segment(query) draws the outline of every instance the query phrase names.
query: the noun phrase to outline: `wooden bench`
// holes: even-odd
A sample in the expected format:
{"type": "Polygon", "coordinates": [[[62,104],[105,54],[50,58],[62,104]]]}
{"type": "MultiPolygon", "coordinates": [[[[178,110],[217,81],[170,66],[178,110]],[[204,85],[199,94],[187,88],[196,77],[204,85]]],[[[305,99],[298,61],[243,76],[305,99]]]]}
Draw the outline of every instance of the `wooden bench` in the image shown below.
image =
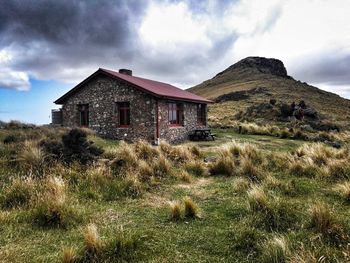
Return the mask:
{"type": "Polygon", "coordinates": [[[212,134],[210,129],[204,128],[202,129],[196,129],[192,131],[193,132],[189,134],[189,139],[193,141],[198,141],[215,140],[216,134],[212,134]]]}

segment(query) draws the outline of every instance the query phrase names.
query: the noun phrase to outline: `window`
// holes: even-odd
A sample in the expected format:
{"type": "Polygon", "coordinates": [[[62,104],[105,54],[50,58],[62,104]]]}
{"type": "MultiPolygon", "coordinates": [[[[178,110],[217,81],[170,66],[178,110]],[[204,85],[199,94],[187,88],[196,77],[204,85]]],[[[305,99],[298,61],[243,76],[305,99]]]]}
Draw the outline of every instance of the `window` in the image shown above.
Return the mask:
{"type": "Polygon", "coordinates": [[[78,104],[79,120],[79,125],[81,126],[88,127],[89,125],[89,105],[87,104],[80,104],[79,106],[78,104]]]}
{"type": "Polygon", "coordinates": [[[183,114],[183,104],[179,103],[169,103],[168,106],[168,114],[169,124],[172,126],[182,126],[184,117],[183,114]]]}
{"type": "Polygon", "coordinates": [[[206,125],[206,105],[204,104],[197,104],[197,124],[200,125],[206,125]]]}
{"type": "Polygon", "coordinates": [[[117,103],[118,117],[118,126],[121,127],[128,127],[130,124],[130,103],[128,102],[119,102],[117,103]]]}

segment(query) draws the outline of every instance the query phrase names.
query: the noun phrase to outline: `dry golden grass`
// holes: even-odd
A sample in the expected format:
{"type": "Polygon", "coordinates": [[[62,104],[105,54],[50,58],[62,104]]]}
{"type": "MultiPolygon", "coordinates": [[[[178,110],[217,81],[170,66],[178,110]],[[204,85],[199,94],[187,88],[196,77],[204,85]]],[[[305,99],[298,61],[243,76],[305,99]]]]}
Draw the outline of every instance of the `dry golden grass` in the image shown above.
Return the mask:
{"type": "Polygon", "coordinates": [[[261,261],[259,262],[266,263],[279,263],[286,262],[287,259],[290,252],[290,246],[289,242],[287,238],[283,236],[275,236],[262,245],[262,252],[261,261]]]}
{"type": "Polygon", "coordinates": [[[5,208],[12,208],[29,205],[31,201],[35,194],[35,189],[36,185],[32,178],[28,177],[30,178],[17,178],[12,181],[10,185],[3,189],[3,197],[2,201],[1,206],[5,208]]]}
{"type": "Polygon", "coordinates": [[[241,193],[246,192],[248,188],[249,188],[251,183],[250,180],[244,177],[238,177],[237,179],[236,177],[233,183],[233,191],[237,193],[241,193]]]}
{"type": "Polygon", "coordinates": [[[198,207],[190,197],[185,197],[183,200],[185,208],[185,217],[188,218],[200,218],[199,209],[198,207]]]}
{"type": "Polygon", "coordinates": [[[259,168],[258,166],[254,165],[250,158],[245,157],[240,159],[240,173],[241,175],[249,178],[254,181],[261,181],[263,177],[263,173],[262,172],[259,168]]]}
{"type": "Polygon", "coordinates": [[[249,207],[253,212],[264,211],[268,208],[268,198],[263,189],[261,186],[254,185],[247,191],[247,195],[249,207]]]}
{"type": "Polygon", "coordinates": [[[350,183],[349,181],[345,181],[347,182],[340,183],[336,185],[333,189],[336,193],[340,194],[346,201],[350,201],[350,183]]]}
{"type": "Polygon", "coordinates": [[[62,263],[72,263],[76,262],[77,258],[77,254],[76,250],[72,247],[64,247],[62,250],[62,263]]]}
{"type": "Polygon", "coordinates": [[[158,158],[156,159],[152,166],[153,170],[155,176],[160,177],[165,177],[169,175],[170,175],[172,165],[171,164],[168,160],[167,158],[162,155],[158,158]]]}
{"type": "Polygon", "coordinates": [[[97,252],[98,252],[101,247],[101,242],[96,225],[92,223],[89,223],[85,228],[83,232],[84,242],[85,248],[87,252],[95,254],[97,252]]]}
{"type": "Polygon", "coordinates": [[[175,201],[170,203],[170,216],[172,220],[180,220],[182,218],[182,214],[181,203],[177,201],[175,201]]]}
{"type": "Polygon", "coordinates": [[[182,181],[187,183],[191,183],[192,182],[192,178],[190,174],[186,171],[185,170],[181,170],[178,174],[177,177],[182,181]]]}
{"type": "Polygon", "coordinates": [[[233,159],[223,151],[220,151],[216,160],[209,165],[209,171],[211,175],[226,175],[231,176],[237,174],[238,170],[238,168],[236,167],[233,159]]]}

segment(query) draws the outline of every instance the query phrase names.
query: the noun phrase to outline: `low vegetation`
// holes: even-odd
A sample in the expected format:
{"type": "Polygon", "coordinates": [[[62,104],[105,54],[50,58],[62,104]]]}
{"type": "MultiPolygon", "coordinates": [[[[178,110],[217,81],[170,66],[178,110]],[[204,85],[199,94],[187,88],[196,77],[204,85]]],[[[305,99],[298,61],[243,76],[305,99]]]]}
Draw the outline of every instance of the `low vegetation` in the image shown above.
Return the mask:
{"type": "Polygon", "coordinates": [[[335,148],[321,142],[305,142],[298,140],[287,146],[288,140],[276,140],[272,148],[263,136],[249,137],[249,141],[236,140],[228,142],[219,141],[212,143],[185,144],[174,146],[163,142],[157,147],[142,141],[131,144],[106,140],[98,137],[89,130],[29,127],[13,124],[0,131],[0,262],[209,262],[349,262],[350,201],[350,156],[347,142],[340,148],[335,148]]]}

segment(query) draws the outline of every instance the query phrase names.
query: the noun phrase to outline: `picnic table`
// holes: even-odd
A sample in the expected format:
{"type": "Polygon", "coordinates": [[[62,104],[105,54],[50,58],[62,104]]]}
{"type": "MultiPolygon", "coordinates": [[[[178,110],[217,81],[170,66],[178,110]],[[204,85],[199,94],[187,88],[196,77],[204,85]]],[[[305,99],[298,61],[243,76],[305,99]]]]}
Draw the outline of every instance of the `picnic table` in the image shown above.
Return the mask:
{"type": "Polygon", "coordinates": [[[213,140],[214,142],[216,134],[211,133],[211,129],[207,128],[200,128],[192,131],[189,135],[189,139],[194,141],[207,140],[213,140]]]}

